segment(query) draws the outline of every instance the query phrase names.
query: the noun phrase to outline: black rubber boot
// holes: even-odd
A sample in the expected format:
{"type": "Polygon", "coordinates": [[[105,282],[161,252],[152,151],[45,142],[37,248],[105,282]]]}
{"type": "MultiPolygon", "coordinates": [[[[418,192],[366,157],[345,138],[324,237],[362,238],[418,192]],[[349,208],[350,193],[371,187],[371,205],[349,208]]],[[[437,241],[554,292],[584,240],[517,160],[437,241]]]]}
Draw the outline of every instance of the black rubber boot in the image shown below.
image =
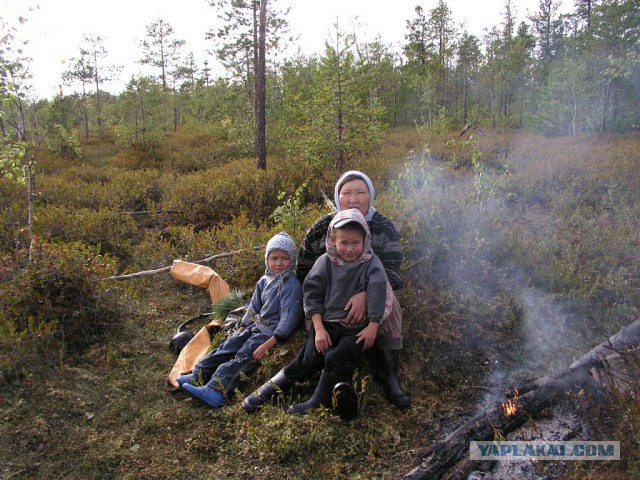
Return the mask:
{"type": "Polygon", "coordinates": [[[340,418],[346,421],[350,421],[354,419],[358,416],[358,399],[353,384],[350,382],[341,382],[335,385],[333,389],[333,395],[334,413],[338,414],[340,418]]]}
{"type": "Polygon", "coordinates": [[[243,400],[242,406],[246,412],[251,413],[255,412],[265,403],[271,400],[274,395],[288,387],[292,382],[284,375],[284,369],[282,369],[273,377],[254,392],[243,400]]]}
{"type": "Polygon", "coordinates": [[[332,395],[334,386],[342,380],[342,378],[332,374],[323,369],[317,386],[311,398],[304,402],[290,406],[287,412],[288,414],[303,415],[309,410],[321,406],[332,408],[332,395]]]}
{"type": "Polygon", "coordinates": [[[386,396],[390,403],[400,408],[405,408],[411,406],[411,399],[402,390],[399,383],[398,375],[400,350],[378,349],[376,351],[376,378],[382,385],[386,396]]]}

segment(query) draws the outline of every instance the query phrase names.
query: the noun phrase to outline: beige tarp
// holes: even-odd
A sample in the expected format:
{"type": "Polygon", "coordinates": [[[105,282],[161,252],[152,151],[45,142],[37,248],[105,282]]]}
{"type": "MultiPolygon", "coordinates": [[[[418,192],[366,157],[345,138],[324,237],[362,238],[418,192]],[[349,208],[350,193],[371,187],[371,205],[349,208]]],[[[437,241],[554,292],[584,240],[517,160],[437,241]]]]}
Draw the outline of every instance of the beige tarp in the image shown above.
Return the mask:
{"type": "MultiPolygon", "coordinates": [[[[212,340],[212,334],[223,325],[223,320],[216,319],[203,327],[181,351],[166,381],[166,385],[169,390],[177,390],[179,387],[175,380],[181,374],[192,370],[195,365],[207,352],[212,340]]],[[[207,288],[212,302],[230,294],[229,285],[215,271],[208,267],[183,261],[175,260],[170,272],[173,277],[183,282],[203,288],[207,288]]]]}
{"type": "Polygon", "coordinates": [[[202,288],[207,288],[209,292],[212,302],[230,294],[230,289],[228,284],[211,268],[201,265],[174,259],[170,272],[171,276],[183,282],[202,288]]]}

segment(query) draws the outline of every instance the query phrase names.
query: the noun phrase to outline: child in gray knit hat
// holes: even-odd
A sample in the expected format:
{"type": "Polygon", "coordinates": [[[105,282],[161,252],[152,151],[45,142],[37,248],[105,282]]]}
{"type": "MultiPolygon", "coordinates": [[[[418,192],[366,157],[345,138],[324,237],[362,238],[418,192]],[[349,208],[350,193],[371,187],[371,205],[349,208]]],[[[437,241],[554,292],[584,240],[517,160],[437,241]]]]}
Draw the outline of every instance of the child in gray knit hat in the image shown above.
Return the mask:
{"type": "Polygon", "coordinates": [[[285,340],[293,333],[299,322],[302,298],[302,287],[294,272],[296,261],[296,245],[287,233],[281,232],[270,239],[265,249],[265,273],[258,281],[246,313],[242,320],[238,331],[199,361],[191,373],[179,377],[175,380],[188,394],[215,408],[221,407],[229,393],[238,385],[241,375],[255,368],[273,346],[285,340]]]}

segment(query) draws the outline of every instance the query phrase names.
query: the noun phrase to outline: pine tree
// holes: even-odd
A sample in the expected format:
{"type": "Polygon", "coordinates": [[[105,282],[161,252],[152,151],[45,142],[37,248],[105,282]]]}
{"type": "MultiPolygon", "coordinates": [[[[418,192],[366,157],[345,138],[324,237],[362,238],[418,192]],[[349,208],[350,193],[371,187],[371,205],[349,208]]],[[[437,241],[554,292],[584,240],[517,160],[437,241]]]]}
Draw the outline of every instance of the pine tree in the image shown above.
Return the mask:
{"type": "Polygon", "coordinates": [[[72,85],[76,82],[80,83],[81,87],[81,98],[83,114],[83,121],[85,133],[85,139],[88,143],[90,138],[89,112],[87,89],[88,85],[93,82],[94,76],[93,69],[89,61],[88,56],[81,51],[80,58],[72,58],[70,61],[70,68],[62,74],[63,80],[66,85],[72,85]]]}
{"type": "Polygon", "coordinates": [[[184,40],[173,38],[174,30],[170,24],[162,19],[159,19],[146,27],[147,31],[146,35],[147,39],[143,40],[140,44],[143,51],[143,57],[139,62],[143,64],[159,68],[161,85],[163,90],[168,90],[168,73],[171,67],[175,65],[179,59],[179,49],[186,44],[184,40]]]}
{"type": "Polygon", "coordinates": [[[469,102],[472,87],[476,84],[482,57],[479,40],[478,38],[465,32],[460,41],[458,47],[458,59],[457,68],[462,90],[461,94],[462,98],[462,124],[466,126],[469,121],[469,102]]]}
{"type": "Polygon", "coordinates": [[[253,121],[255,125],[254,143],[258,169],[266,169],[266,156],[267,152],[266,137],[266,51],[274,55],[283,45],[283,40],[289,27],[286,18],[288,11],[278,12],[268,6],[267,0],[209,0],[210,5],[218,9],[220,17],[223,21],[223,27],[215,31],[207,31],[206,38],[216,41],[217,47],[215,52],[218,58],[236,80],[241,81],[246,90],[249,101],[253,106],[253,121]]]}

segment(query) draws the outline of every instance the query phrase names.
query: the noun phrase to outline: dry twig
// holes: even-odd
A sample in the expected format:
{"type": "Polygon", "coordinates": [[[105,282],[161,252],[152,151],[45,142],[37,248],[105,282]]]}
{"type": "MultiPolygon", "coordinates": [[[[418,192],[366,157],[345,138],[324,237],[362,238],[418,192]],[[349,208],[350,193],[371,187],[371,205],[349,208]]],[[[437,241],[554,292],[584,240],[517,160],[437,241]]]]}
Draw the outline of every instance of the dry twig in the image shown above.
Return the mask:
{"type": "MultiPolygon", "coordinates": [[[[129,274],[113,276],[102,279],[102,281],[111,280],[121,280],[153,275],[169,272],[171,270],[171,266],[167,266],[159,269],[143,271],[129,274]]],[[[242,249],[238,250],[214,255],[195,262],[196,263],[208,263],[220,258],[230,257],[239,253],[247,251],[249,249],[242,249]]],[[[265,248],[264,246],[257,246],[252,248],[252,250],[259,250],[265,248]]]]}

